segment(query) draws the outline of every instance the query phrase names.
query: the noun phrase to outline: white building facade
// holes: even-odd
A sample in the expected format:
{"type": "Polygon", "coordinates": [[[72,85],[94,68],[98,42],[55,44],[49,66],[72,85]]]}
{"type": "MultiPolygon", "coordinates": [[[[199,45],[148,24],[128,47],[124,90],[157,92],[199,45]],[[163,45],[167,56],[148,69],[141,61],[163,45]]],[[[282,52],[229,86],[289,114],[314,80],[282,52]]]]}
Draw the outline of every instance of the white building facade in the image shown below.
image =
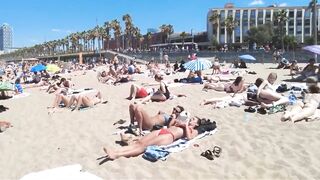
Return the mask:
{"type": "Polygon", "coordinates": [[[12,29],[8,24],[4,23],[1,27],[0,25],[0,50],[3,51],[11,50],[13,42],[13,34],[12,29]]]}
{"type": "MultiPolygon", "coordinates": [[[[207,35],[210,42],[214,37],[221,44],[230,42],[235,43],[243,43],[247,36],[247,32],[250,28],[255,27],[268,23],[274,24],[274,17],[275,13],[284,9],[287,13],[287,20],[284,27],[286,35],[295,36],[298,43],[303,43],[306,37],[310,37],[312,32],[312,28],[313,22],[311,9],[306,6],[286,7],[267,7],[245,8],[238,8],[231,6],[233,7],[218,8],[210,9],[207,15],[207,35]],[[224,20],[231,15],[237,23],[237,25],[233,31],[231,36],[229,36],[226,27],[221,25],[224,20]],[[220,16],[218,26],[214,25],[209,19],[214,13],[218,13],[220,16]],[[232,37],[229,42],[229,38],[232,37]]],[[[317,21],[320,22],[319,15],[319,8],[317,8],[318,13],[317,21]]],[[[318,22],[318,27],[318,31],[320,27],[318,22]]]]}

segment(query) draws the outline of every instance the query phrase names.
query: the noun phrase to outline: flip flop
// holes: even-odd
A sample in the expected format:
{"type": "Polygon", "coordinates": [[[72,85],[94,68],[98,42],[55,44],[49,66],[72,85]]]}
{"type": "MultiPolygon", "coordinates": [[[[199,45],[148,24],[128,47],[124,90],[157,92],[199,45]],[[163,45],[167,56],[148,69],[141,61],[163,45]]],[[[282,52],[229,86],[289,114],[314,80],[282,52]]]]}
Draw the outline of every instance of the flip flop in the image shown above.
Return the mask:
{"type": "Polygon", "coordinates": [[[109,102],[107,101],[103,101],[102,104],[107,104],[109,102]]]}
{"type": "Polygon", "coordinates": [[[210,160],[213,160],[214,158],[214,154],[213,156],[212,151],[208,150],[204,151],[206,152],[201,153],[201,156],[205,157],[210,160]]]}
{"type": "Polygon", "coordinates": [[[260,108],[256,110],[258,111],[257,112],[264,115],[268,113],[267,112],[265,108],[260,108]]]}
{"type": "Polygon", "coordinates": [[[127,121],[125,120],[121,119],[119,120],[112,125],[120,124],[123,124],[127,121]]]}
{"type": "Polygon", "coordinates": [[[256,112],[256,109],[254,107],[250,106],[249,108],[243,110],[246,112],[252,113],[256,112]]]}
{"type": "Polygon", "coordinates": [[[219,146],[214,146],[213,151],[212,152],[214,156],[218,158],[219,157],[220,157],[222,150],[219,146]]]}

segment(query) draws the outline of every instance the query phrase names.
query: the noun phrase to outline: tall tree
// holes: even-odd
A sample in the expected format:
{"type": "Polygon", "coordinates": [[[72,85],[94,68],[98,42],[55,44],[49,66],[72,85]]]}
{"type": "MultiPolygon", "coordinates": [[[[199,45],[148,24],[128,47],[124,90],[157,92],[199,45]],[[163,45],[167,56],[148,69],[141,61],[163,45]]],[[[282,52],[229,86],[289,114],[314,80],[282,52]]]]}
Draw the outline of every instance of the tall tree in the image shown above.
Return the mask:
{"type": "Polygon", "coordinates": [[[281,47],[283,51],[284,49],[284,40],[285,30],[286,32],[285,28],[285,24],[288,20],[287,13],[288,12],[284,9],[281,10],[275,13],[274,19],[276,22],[278,26],[278,29],[279,35],[281,38],[281,47]]]}
{"type": "Polygon", "coordinates": [[[313,22],[312,23],[312,28],[313,26],[312,32],[314,39],[314,45],[317,45],[317,16],[318,18],[317,11],[318,11],[317,6],[317,0],[311,0],[309,4],[309,8],[311,8],[312,12],[312,18],[313,22]]]}
{"type": "Polygon", "coordinates": [[[232,15],[230,15],[225,19],[224,24],[227,31],[228,37],[228,42],[231,43],[232,43],[232,40],[233,32],[235,28],[238,24],[237,23],[234,19],[232,15]]]}
{"type": "Polygon", "coordinates": [[[128,14],[124,14],[126,15],[123,15],[122,19],[125,23],[125,28],[124,32],[125,38],[125,45],[126,43],[125,48],[131,47],[130,46],[130,40],[132,39],[131,37],[133,32],[132,32],[134,27],[133,25],[131,16],[128,14]]]}
{"type": "Polygon", "coordinates": [[[219,40],[219,28],[220,18],[220,14],[216,11],[214,11],[212,15],[209,18],[209,22],[211,22],[213,26],[213,33],[217,40],[218,38],[219,40]]]}
{"type": "Polygon", "coordinates": [[[184,30],[181,34],[180,32],[180,36],[182,39],[182,47],[184,48],[185,39],[187,35],[187,34],[184,30]]]}

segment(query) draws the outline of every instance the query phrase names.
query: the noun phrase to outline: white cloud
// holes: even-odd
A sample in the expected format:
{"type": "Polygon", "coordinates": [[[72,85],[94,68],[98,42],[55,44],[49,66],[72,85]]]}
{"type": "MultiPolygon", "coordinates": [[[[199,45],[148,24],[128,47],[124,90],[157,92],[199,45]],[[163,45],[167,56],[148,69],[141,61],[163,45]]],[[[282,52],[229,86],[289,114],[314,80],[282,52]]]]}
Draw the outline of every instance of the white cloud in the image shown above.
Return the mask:
{"type": "Polygon", "coordinates": [[[61,29],[51,29],[52,32],[61,32],[61,29]]]}
{"type": "Polygon", "coordinates": [[[254,0],[250,3],[248,4],[251,6],[258,5],[262,5],[265,3],[261,0],[254,0]]]}
{"type": "Polygon", "coordinates": [[[288,6],[287,5],[287,3],[282,3],[277,6],[282,7],[288,6]]]}

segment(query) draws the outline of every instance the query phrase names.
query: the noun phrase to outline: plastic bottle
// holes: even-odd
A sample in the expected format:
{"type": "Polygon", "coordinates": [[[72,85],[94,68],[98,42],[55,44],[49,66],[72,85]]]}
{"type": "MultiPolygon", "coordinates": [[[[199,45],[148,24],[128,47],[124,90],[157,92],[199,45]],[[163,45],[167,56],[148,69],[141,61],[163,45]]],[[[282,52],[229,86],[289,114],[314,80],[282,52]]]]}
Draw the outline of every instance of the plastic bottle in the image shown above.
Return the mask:
{"type": "Polygon", "coordinates": [[[289,96],[289,103],[290,105],[294,105],[296,103],[297,99],[297,98],[294,94],[292,90],[291,89],[289,96]]]}

